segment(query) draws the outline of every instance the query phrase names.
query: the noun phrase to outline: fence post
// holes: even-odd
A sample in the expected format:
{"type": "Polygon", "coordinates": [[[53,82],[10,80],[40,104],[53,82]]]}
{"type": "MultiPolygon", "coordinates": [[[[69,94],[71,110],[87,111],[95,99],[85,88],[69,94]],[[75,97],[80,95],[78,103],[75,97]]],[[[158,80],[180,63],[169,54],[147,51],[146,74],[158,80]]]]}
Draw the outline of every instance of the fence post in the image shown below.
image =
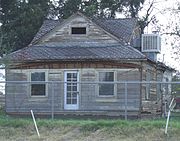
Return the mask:
{"type": "Polygon", "coordinates": [[[125,120],[127,120],[127,82],[125,82],[125,120]]]}
{"type": "Polygon", "coordinates": [[[52,94],[52,98],[51,111],[51,118],[53,121],[54,117],[54,83],[52,81],[51,86],[51,94],[52,92],[51,96],[52,94]]]}
{"type": "Polygon", "coordinates": [[[40,137],[39,131],[37,125],[34,115],[33,111],[31,109],[31,113],[35,127],[38,137],[40,137]]]}

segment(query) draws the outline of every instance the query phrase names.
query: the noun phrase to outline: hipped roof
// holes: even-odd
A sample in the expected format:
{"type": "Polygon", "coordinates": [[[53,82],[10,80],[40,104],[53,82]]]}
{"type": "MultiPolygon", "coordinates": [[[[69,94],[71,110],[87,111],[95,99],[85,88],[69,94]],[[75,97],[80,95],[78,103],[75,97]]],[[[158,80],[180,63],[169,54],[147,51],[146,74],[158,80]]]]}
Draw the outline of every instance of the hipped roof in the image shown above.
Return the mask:
{"type": "Polygon", "coordinates": [[[146,57],[141,53],[137,50],[132,47],[128,46],[117,45],[111,46],[87,47],[72,46],[70,47],[55,46],[51,47],[45,46],[47,47],[41,46],[36,46],[36,45],[31,47],[27,47],[12,53],[11,54],[6,56],[7,58],[16,62],[27,61],[42,61],[40,60],[48,61],[52,60],[50,61],[56,60],[63,61],[74,60],[74,61],[78,60],[82,61],[91,60],[129,60],[139,60],[146,59],[146,57]]]}

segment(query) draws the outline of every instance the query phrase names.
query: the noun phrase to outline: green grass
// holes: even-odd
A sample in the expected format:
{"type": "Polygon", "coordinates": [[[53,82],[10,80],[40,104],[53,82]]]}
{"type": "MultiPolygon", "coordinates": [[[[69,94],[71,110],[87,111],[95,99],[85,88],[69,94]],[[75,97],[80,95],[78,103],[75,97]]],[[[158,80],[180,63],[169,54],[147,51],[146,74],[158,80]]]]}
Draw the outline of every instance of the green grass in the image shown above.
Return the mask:
{"type": "MultiPolygon", "coordinates": [[[[37,122],[38,126],[46,127],[50,127],[50,128],[54,127],[65,126],[76,126],[89,130],[93,129],[91,130],[107,127],[114,127],[129,128],[133,127],[142,128],[162,128],[165,126],[166,120],[166,119],[145,120],[129,120],[127,121],[118,119],[114,120],[108,119],[101,119],[93,120],[89,119],[85,120],[81,119],[53,119],[55,120],[47,119],[37,119],[37,122]]],[[[15,118],[7,116],[1,109],[0,112],[0,126],[13,127],[25,127],[31,125],[33,125],[33,122],[31,118],[15,118]]],[[[176,128],[180,129],[180,116],[175,118],[174,117],[170,119],[170,124],[175,128],[176,128]]]]}
{"type": "Polygon", "coordinates": [[[94,141],[102,140],[109,141],[113,140],[122,141],[120,140],[127,141],[132,141],[136,140],[141,141],[152,141],[148,139],[152,139],[167,140],[179,140],[180,128],[180,116],[175,118],[173,116],[170,120],[169,126],[169,130],[170,136],[164,135],[164,130],[166,122],[166,119],[146,120],[126,120],[128,121],[118,119],[114,120],[108,119],[99,119],[95,120],[89,119],[53,119],[55,120],[47,119],[37,119],[37,124],[41,134],[42,138],[38,139],[34,126],[33,122],[31,118],[16,118],[8,116],[0,109],[0,140],[6,140],[10,141],[16,138],[20,140],[49,140],[74,140],[75,137],[77,141],[82,141],[87,140],[93,138],[94,141]]]}

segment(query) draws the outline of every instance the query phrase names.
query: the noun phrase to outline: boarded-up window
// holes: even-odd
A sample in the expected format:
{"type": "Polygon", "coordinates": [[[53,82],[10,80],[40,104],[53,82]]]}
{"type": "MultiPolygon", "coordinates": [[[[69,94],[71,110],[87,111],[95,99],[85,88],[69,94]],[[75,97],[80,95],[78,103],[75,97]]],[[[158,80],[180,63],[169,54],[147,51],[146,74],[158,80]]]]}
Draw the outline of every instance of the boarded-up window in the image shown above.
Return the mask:
{"type": "Polygon", "coordinates": [[[107,82],[103,84],[104,83],[100,83],[99,86],[99,96],[110,96],[114,95],[114,84],[110,83],[106,83],[109,82],[114,82],[114,72],[99,72],[99,81],[102,82],[107,82]]]}
{"type": "Polygon", "coordinates": [[[74,34],[86,34],[86,27],[72,27],[71,29],[71,33],[74,34]]]}
{"type": "Polygon", "coordinates": [[[45,80],[45,72],[35,72],[31,73],[31,96],[45,96],[46,94],[46,85],[47,84],[43,83],[45,80]],[[41,82],[42,81],[42,84],[41,82]]]}

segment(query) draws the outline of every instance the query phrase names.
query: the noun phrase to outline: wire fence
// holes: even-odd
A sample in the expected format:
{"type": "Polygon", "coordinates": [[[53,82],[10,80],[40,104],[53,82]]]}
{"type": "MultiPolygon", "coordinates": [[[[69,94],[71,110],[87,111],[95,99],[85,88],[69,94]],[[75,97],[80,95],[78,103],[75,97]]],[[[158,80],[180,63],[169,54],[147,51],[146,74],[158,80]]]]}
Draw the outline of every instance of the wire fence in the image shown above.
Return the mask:
{"type": "MultiPolygon", "coordinates": [[[[53,119],[62,115],[72,115],[95,116],[110,116],[123,117],[127,119],[131,117],[142,117],[145,115],[152,116],[160,114],[160,116],[166,116],[167,112],[169,109],[168,105],[172,97],[175,97],[176,104],[175,108],[174,113],[178,113],[180,108],[180,91],[177,90],[180,86],[180,82],[172,82],[142,81],[115,81],[111,82],[87,81],[70,81],[35,81],[31,82],[25,81],[0,81],[1,86],[4,86],[2,92],[6,100],[5,107],[6,112],[10,114],[30,114],[30,110],[33,110],[35,114],[42,116],[49,115],[53,119]]],[[[174,114],[174,116],[180,116],[180,114],[174,114]]]]}

